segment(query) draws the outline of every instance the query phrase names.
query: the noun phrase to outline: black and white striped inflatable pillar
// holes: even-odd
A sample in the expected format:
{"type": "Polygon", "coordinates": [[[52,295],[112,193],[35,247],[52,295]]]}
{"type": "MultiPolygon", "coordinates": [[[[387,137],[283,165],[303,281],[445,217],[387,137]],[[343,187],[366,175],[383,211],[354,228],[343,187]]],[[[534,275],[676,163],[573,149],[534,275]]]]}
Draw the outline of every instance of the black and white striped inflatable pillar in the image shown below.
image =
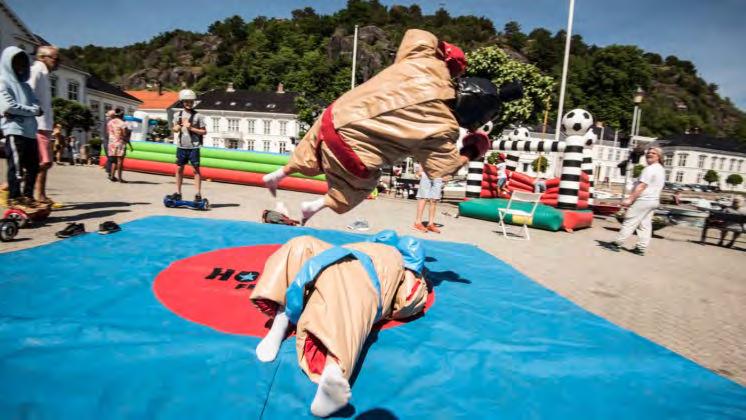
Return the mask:
{"type": "Polygon", "coordinates": [[[511,171],[515,171],[518,166],[519,159],[519,155],[508,154],[507,153],[505,162],[506,164],[506,169],[511,171]]]}
{"type": "Polygon", "coordinates": [[[466,190],[466,199],[479,198],[481,193],[483,176],[484,160],[480,159],[481,160],[470,161],[468,165],[467,183],[466,190]]]}
{"type": "Polygon", "coordinates": [[[569,135],[565,140],[565,147],[559,187],[558,208],[567,209],[577,209],[578,195],[580,184],[581,168],[584,155],[584,147],[586,140],[582,135],[569,135]]]}
{"type": "Polygon", "coordinates": [[[589,196],[588,203],[591,207],[594,203],[594,191],[593,170],[594,168],[592,156],[592,150],[589,146],[583,149],[583,159],[581,167],[582,172],[588,176],[589,180],[589,196]]]}

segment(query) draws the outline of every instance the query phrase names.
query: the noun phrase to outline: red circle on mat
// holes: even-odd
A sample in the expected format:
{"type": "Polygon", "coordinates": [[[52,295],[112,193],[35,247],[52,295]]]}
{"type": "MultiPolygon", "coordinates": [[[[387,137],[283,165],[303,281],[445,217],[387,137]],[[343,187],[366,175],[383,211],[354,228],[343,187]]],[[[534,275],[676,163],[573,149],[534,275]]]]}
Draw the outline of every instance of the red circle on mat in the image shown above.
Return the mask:
{"type": "MultiPolygon", "coordinates": [[[[267,258],[282,245],[274,244],[228,248],[196,255],[174,262],[157,276],[153,285],[153,291],[160,302],[176,314],[190,321],[227,333],[263,337],[269,329],[269,318],[257,309],[249,300],[253,288],[260,276],[267,258]]],[[[426,302],[425,311],[434,303],[434,294],[431,289],[426,302]]],[[[389,321],[381,325],[383,329],[401,325],[400,321],[389,321]]]]}

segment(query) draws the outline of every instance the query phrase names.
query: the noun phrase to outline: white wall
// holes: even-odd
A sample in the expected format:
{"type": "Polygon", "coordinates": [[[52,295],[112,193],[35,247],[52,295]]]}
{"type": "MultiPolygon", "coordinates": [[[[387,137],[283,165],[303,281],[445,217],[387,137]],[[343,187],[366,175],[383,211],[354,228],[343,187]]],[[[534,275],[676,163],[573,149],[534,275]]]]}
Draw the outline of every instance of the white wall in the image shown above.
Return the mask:
{"type": "Polygon", "coordinates": [[[16,24],[4,10],[0,6],[0,52],[9,46],[17,46],[25,50],[29,54],[33,54],[35,47],[35,43],[28,39],[21,27],[16,24]]]}
{"type": "MultiPolygon", "coordinates": [[[[294,149],[290,137],[298,137],[299,123],[293,114],[257,113],[222,111],[200,110],[200,112],[205,118],[207,133],[204,139],[204,146],[210,147],[229,148],[234,145],[241,150],[250,150],[264,152],[280,153],[281,144],[284,143],[285,153],[291,153],[294,149]],[[237,130],[229,126],[229,120],[238,120],[237,130]],[[269,134],[265,134],[265,121],[269,121],[269,134]],[[285,134],[281,134],[281,122],[285,123],[286,127],[285,134]],[[253,130],[250,129],[250,121],[253,121],[253,130]],[[268,150],[265,150],[265,142],[268,142],[268,150]]],[[[179,109],[174,109],[173,116],[178,115],[179,109]]]]}

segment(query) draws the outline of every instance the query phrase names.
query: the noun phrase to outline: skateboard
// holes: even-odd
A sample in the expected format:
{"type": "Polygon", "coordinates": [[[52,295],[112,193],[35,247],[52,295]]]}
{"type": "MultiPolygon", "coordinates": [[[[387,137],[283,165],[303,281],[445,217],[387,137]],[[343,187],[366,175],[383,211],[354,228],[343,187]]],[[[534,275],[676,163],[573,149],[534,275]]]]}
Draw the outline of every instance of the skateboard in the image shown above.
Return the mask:
{"type": "Polygon", "coordinates": [[[203,198],[203,199],[195,201],[185,200],[175,200],[168,196],[166,196],[163,201],[165,206],[169,208],[187,208],[204,211],[209,210],[210,206],[209,201],[203,198]]]}

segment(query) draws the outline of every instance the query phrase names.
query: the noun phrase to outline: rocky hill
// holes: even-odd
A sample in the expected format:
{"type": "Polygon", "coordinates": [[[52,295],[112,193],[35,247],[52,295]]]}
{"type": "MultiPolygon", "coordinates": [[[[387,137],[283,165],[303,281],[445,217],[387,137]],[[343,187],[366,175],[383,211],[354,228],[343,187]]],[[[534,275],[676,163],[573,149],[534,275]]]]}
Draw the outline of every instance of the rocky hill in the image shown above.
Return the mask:
{"type": "MultiPolygon", "coordinates": [[[[415,27],[428,30],[468,51],[482,46],[498,45],[514,59],[533,64],[546,74],[559,80],[565,35],[563,31],[553,33],[540,27],[525,35],[516,22],[509,22],[498,32],[489,19],[471,16],[452,17],[442,9],[431,15],[423,15],[418,5],[385,7],[376,1],[349,0],[347,7],[330,16],[318,15],[311,7],[294,11],[291,19],[271,19],[260,16],[249,23],[237,16],[213,23],[205,34],[178,30],[161,34],[148,41],[119,48],[106,48],[91,45],[66,49],[63,53],[82,67],[102,78],[127,89],[144,89],[159,82],[166,88],[176,89],[187,86],[200,90],[223,87],[232,82],[236,88],[271,90],[281,81],[288,90],[304,93],[304,100],[317,103],[329,102],[348,88],[353,41],[353,22],[360,22],[356,78],[363,82],[393,61],[399,41],[407,28],[415,27]]],[[[746,139],[746,114],[718,94],[716,85],[708,83],[699,76],[693,63],[672,56],[666,57],[631,46],[599,46],[585,44],[577,34],[573,39],[572,62],[566,107],[586,107],[609,126],[624,130],[630,126],[632,92],[639,86],[647,90],[641,134],[659,136],[677,134],[696,127],[709,134],[746,139]]],[[[539,118],[542,110],[537,110],[534,117],[539,118]]]]}

